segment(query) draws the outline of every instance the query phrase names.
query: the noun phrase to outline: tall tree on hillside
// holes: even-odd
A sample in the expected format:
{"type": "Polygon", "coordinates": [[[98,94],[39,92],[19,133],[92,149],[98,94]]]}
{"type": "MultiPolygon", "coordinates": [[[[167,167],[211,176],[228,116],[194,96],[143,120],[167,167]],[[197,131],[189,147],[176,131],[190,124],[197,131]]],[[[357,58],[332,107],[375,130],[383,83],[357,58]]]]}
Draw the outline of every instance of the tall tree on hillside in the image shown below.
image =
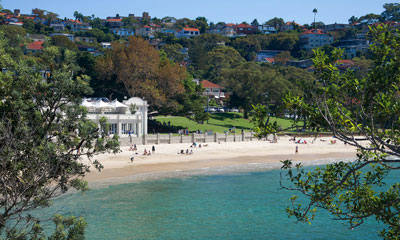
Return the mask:
{"type": "Polygon", "coordinates": [[[135,37],[131,37],[127,43],[114,42],[111,50],[105,56],[98,59],[97,64],[97,68],[100,74],[107,79],[114,79],[118,82],[123,83],[130,96],[138,96],[146,99],[154,110],[163,111],[169,111],[172,113],[179,111],[179,105],[176,100],[175,96],[185,92],[183,85],[184,80],[189,77],[185,68],[172,62],[167,57],[160,58],[159,52],[155,49],[144,39],[135,37]]]}
{"type": "Polygon", "coordinates": [[[398,3],[387,3],[383,5],[383,6],[385,10],[386,11],[382,12],[381,16],[384,21],[400,21],[400,4],[398,3]]]}
{"type": "Polygon", "coordinates": [[[313,20],[314,24],[314,29],[316,29],[316,24],[315,26],[316,22],[316,15],[318,12],[318,11],[315,7],[312,12],[314,13],[314,22],[313,20]]]}
{"type": "Polygon", "coordinates": [[[258,26],[259,24],[258,20],[256,19],[254,19],[251,23],[252,26],[258,26]]]}
{"type": "Polygon", "coordinates": [[[208,20],[204,17],[197,17],[194,22],[196,26],[200,31],[201,34],[206,33],[207,30],[209,26],[208,25],[208,20]]]}
{"type": "Polygon", "coordinates": [[[266,24],[269,25],[274,26],[277,31],[279,31],[281,26],[283,26],[285,23],[283,19],[282,18],[278,18],[277,17],[273,18],[267,21],[266,24]]]}
{"type": "Polygon", "coordinates": [[[353,24],[358,22],[359,20],[357,17],[353,16],[350,18],[349,18],[348,22],[350,23],[348,24],[353,24]]]}

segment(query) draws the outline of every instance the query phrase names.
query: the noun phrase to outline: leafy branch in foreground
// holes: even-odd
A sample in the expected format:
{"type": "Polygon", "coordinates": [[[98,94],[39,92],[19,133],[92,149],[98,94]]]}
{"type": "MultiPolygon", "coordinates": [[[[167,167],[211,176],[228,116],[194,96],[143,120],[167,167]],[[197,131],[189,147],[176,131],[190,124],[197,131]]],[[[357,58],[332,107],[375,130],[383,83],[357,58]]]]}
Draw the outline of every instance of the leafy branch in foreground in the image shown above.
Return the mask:
{"type": "MultiPolygon", "coordinates": [[[[87,184],[81,179],[90,169],[91,165],[100,171],[102,167],[100,163],[93,159],[94,155],[106,152],[112,152],[116,153],[119,149],[118,136],[109,139],[106,122],[102,120],[99,126],[86,118],[86,109],[80,106],[82,96],[88,95],[91,91],[88,84],[88,76],[75,76],[75,54],[67,50],[61,50],[55,47],[44,49],[40,57],[26,57],[18,59],[11,57],[8,52],[8,45],[0,33],[0,100],[0,236],[9,239],[34,239],[33,233],[38,233],[38,219],[31,215],[32,210],[48,207],[51,199],[73,188],[80,190],[87,190],[87,184]],[[44,78],[40,70],[50,70],[50,75],[44,78]]],[[[58,224],[64,222],[59,219],[58,224]]]]}
{"type": "Polygon", "coordinates": [[[281,182],[283,188],[297,192],[309,199],[305,204],[298,200],[297,195],[291,198],[292,206],[287,209],[289,216],[295,216],[298,220],[308,222],[313,219],[318,208],[327,209],[335,219],[346,221],[352,228],[361,225],[367,218],[373,218],[384,225],[383,230],[379,234],[385,239],[400,239],[400,184],[396,182],[390,185],[385,180],[391,171],[400,169],[400,91],[400,32],[391,30],[386,26],[379,26],[369,31],[374,43],[369,47],[373,55],[374,64],[365,77],[357,78],[353,70],[341,72],[334,63],[342,54],[342,50],[334,50],[330,58],[320,50],[315,50],[314,66],[318,81],[312,89],[313,102],[305,102],[303,98],[287,98],[287,105],[298,107],[307,114],[310,126],[330,129],[338,139],[358,149],[357,159],[353,162],[342,162],[331,164],[325,167],[306,172],[300,163],[293,168],[291,160],[283,162],[283,169],[287,170],[286,177],[292,183],[288,186],[281,182]]]}

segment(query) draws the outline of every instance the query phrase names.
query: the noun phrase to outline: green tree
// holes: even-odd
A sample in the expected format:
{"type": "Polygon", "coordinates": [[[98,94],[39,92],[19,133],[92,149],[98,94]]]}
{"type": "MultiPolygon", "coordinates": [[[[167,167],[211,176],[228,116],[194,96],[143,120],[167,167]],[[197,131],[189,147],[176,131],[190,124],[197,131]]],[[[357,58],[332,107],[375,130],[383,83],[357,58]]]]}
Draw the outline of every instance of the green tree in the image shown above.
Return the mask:
{"type": "Polygon", "coordinates": [[[283,167],[287,172],[287,177],[293,184],[284,188],[292,189],[305,195],[308,200],[305,204],[298,201],[296,196],[291,197],[292,206],[287,209],[288,215],[295,216],[298,220],[308,222],[312,220],[318,208],[323,208],[332,214],[334,218],[345,221],[351,228],[359,226],[368,218],[374,219],[383,225],[380,234],[384,239],[399,239],[400,235],[400,200],[400,183],[395,183],[389,186],[385,180],[389,172],[399,169],[400,109],[399,89],[400,85],[399,49],[400,39],[399,31],[389,31],[387,26],[379,26],[369,32],[374,43],[369,47],[373,55],[373,63],[367,75],[358,79],[352,71],[342,72],[332,64],[334,60],[341,56],[342,51],[338,50],[333,51],[333,56],[329,57],[319,50],[315,51],[314,63],[318,81],[312,90],[314,101],[306,104],[302,98],[293,98],[288,102],[288,106],[299,106],[310,115],[308,126],[315,128],[323,128],[330,129],[337,139],[358,148],[357,159],[353,162],[341,162],[328,165],[309,172],[304,171],[300,163],[293,167],[291,161],[285,161],[283,167]]]}
{"type": "Polygon", "coordinates": [[[197,27],[199,29],[201,34],[207,33],[206,32],[209,26],[208,25],[208,20],[204,17],[197,17],[195,20],[195,27],[197,27]]]}
{"type": "Polygon", "coordinates": [[[269,25],[274,26],[277,31],[279,31],[281,26],[282,26],[286,23],[285,22],[282,18],[278,18],[277,17],[273,18],[267,21],[265,24],[269,25]]]}
{"type": "MultiPolygon", "coordinates": [[[[28,213],[33,210],[48,207],[52,198],[66,192],[71,188],[79,190],[87,190],[87,183],[81,179],[92,165],[95,169],[101,169],[102,165],[93,158],[95,154],[107,152],[117,152],[119,147],[118,137],[109,138],[107,131],[108,127],[105,121],[101,120],[101,126],[104,131],[99,131],[98,125],[86,118],[86,109],[80,106],[82,96],[90,94],[87,76],[79,76],[74,74],[75,64],[75,54],[68,50],[60,50],[57,46],[44,49],[40,59],[11,57],[8,53],[8,47],[4,37],[0,33],[0,67],[8,71],[0,71],[0,113],[0,156],[1,160],[0,175],[1,190],[0,195],[0,235],[8,239],[37,239],[42,231],[38,223],[40,219],[28,213]],[[50,70],[51,74],[44,78],[40,70],[50,70]],[[82,158],[86,158],[93,164],[85,164],[82,158]]],[[[76,230],[82,231],[82,224],[74,221],[70,222],[71,239],[80,239],[76,230]]],[[[63,224],[67,232],[67,223],[58,218],[56,222],[63,224]]]]}
{"type": "Polygon", "coordinates": [[[398,3],[387,3],[383,5],[383,6],[385,10],[386,11],[382,12],[381,16],[384,21],[400,21],[400,4],[398,3]]]}
{"type": "Polygon", "coordinates": [[[315,19],[317,12],[318,14],[318,11],[315,7],[312,12],[314,13],[314,22],[313,20],[314,25],[313,23],[314,29],[316,29],[316,17],[315,19]]]}
{"type": "Polygon", "coordinates": [[[256,26],[260,25],[259,24],[259,21],[258,23],[257,19],[254,19],[251,23],[251,25],[256,26]]]}
{"type": "Polygon", "coordinates": [[[181,51],[183,48],[184,47],[180,44],[176,43],[177,44],[167,44],[162,47],[162,49],[167,55],[167,57],[173,61],[177,62],[181,62],[184,60],[185,56],[181,51]]]}
{"type": "Polygon", "coordinates": [[[56,35],[51,37],[51,41],[52,45],[57,46],[62,48],[66,48],[73,51],[77,51],[78,49],[75,43],[71,41],[66,37],[62,35],[56,35]]]}

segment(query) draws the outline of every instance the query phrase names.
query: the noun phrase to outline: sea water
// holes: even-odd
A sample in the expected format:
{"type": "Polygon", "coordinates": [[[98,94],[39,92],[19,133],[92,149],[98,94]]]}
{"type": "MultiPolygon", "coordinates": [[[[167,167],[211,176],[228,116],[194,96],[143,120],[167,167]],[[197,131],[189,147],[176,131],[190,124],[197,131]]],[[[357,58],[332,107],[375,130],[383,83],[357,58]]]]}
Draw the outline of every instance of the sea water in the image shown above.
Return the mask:
{"type": "MultiPolygon", "coordinates": [[[[294,193],[280,189],[279,180],[280,170],[270,170],[259,172],[246,172],[177,177],[107,186],[93,189],[86,193],[70,194],[55,200],[52,208],[45,211],[54,212],[56,208],[60,214],[67,215],[83,216],[88,224],[86,231],[86,239],[172,239],[284,239],[288,240],[311,239],[353,239],[357,240],[366,239],[378,239],[377,232],[383,227],[373,220],[368,221],[363,225],[353,230],[341,222],[333,220],[327,212],[319,211],[316,218],[311,225],[303,223],[297,223],[294,218],[289,218],[285,212],[285,208],[290,205],[289,197],[294,193]]],[[[47,215],[42,210],[40,214],[47,215]]]]}

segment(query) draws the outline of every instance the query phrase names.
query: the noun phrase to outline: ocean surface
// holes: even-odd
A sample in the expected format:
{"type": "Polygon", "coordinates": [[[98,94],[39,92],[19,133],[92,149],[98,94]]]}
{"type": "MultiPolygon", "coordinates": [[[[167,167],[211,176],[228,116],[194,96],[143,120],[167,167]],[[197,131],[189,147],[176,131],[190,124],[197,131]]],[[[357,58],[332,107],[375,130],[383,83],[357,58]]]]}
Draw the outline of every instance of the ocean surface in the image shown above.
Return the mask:
{"type": "Polygon", "coordinates": [[[93,189],[83,194],[69,194],[55,200],[52,209],[40,212],[44,217],[47,211],[53,211],[59,209],[58,213],[65,215],[83,216],[88,223],[86,234],[87,239],[105,240],[112,239],[238,239],[283,239],[287,240],[314,239],[358,240],[365,239],[379,239],[377,233],[381,227],[376,221],[372,220],[353,230],[341,222],[332,220],[330,215],[323,211],[319,211],[316,218],[311,225],[303,223],[297,223],[294,218],[288,218],[284,210],[290,204],[289,199],[293,193],[285,190],[280,190],[279,181],[280,170],[265,170],[253,172],[234,172],[215,174],[200,174],[200,176],[178,175],[168,178],[105,186],[93,189]]]}

